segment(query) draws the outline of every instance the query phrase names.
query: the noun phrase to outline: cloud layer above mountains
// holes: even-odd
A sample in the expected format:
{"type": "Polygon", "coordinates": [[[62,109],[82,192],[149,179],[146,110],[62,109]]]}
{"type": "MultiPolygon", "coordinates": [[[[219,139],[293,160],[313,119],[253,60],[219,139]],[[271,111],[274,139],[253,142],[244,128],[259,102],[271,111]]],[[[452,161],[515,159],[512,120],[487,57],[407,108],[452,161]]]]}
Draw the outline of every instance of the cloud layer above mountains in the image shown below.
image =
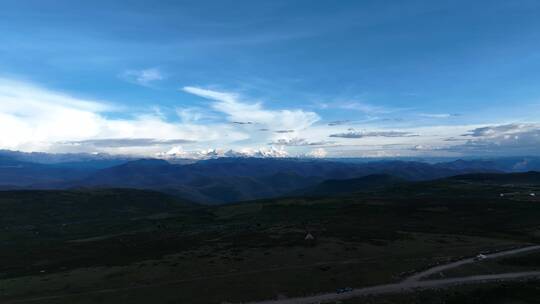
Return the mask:
{"type": "MultiPolygon", "coordinates": [[[[282,157],[287,156],[326,157],[480,155],[508,155],[540,153],[540,123],[506,123],[486,125],[446,125],[439,121],[419,126],[403,124],[397,127],[391,118],[361,121],[326,119],[324,110],[317,111],[300,108],[280,108],[266,102],[251,99],[236,93],[186,85],[178,93],[178,103],[173,109],[161,108],[152,103],[145,107],[133,107],[106,101],[77,97],[29,83],[0,78],[0,149],[53,152],[101,152],[115,154],[131,154],[166,157],[201,158],[228,156],[282,157]],[[181,102],[187,96],[196,99],[197,104],[181,102]]],[[[140,81],[153,81],[158,76],[144,72],[140,81]]],[[[369,115],[386,115],[381,111],[370,111],[369,115]]],[[[434,114],[430,117],[447,118],[447,115],[434,114]]]]}

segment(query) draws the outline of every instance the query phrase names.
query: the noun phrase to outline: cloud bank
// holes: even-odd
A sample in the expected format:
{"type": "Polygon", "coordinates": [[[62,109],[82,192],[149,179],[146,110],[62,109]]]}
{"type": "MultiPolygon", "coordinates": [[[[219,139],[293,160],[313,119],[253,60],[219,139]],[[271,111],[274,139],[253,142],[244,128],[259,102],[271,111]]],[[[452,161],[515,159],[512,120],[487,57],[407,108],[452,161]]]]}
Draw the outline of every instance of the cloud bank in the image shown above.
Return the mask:
{"type": "Polygon", "coordinates": [[[191,87],[185,91],[208,99],[213,113],[209,113],[202,104],[200,107],[185,107],[180,104],[176,110],[176,120],[168,118],[159,111],[152,110],[153,106],[149,104],[148,109],[130,109],[103,101],[76,97],[47,89],[31,83],[0,78],[0,130],[4,130],[0,139],[0,148],[5,149],[25,151],[62,152],[101,152],[115,154],[127,154],[153,155],[165,152],[180,144],[194,151],[222,150],[241,155],[285,155],[286,151],[281,148],[256,148],[276,139],[279,133],[258,131],[259,129],[278,130],[285,127],[292,134],[307,128],[320,119],[316,113],[295,109],[268,110],[261,103],[242,100],[235,94],[212,91],[191,87]],[[254,124],[258,128],[249,128],[254,124]]]}
{"type": "Polygon", "coordinates": [[[460,151],[473,154],[491,154],[514,155],[519,154],[523,155],[527,154],[532,155],[536,155],[540,153],[540,124],[515,124],[510,124],[494,125],[476,128],[463,135],[464,137],[469,138],[464,144],[451,147],[450,149],[456,151],[460,151]]]}
{"type": "MultiPolygon", "coordinates": [[[[110,118],[120,111],[125,116],[125,109],[105,102],[74,97],[69,95],[49,90],[33,84],[5,79],[0,79],[0,129],[2,133],[0,140],[0,148],[25,151],[70,152],[96,152],[87,150],[89,146],[97,148],[99,152],[115,152],[113,148],[118,148],[118,152],[130,152],[129,149],[119,149],[136,147],[151,146],[148,152],[152,153],[157,143],[176,143],[179,139],[185,142],[195,142],[202,138],[209,140],[222,138],[222,134],[211,126],[169,122],[157,113],[127,113],[128,118],[110,118]]],[[[225,124],[222,128],[231,140],[246,138],[241,133],[230,130],[225,124]]],[[[139,154],[145,149],[132,149],[139,154]]]]}
{"type": "MultiPolygon", "coordinates": [[[[235,93],[190,86],[183,87],[178,96],[178,104],[165,112],[153,103],[136,109],[109,102],[90,98],[83,98],[45,88],[31,83],[0,78],[0,149],[65,153],[74,152],[125,154],[166,157],[197,158],[244,156],[269,157],[301,156],[314,157],[385,157],[429,155],[433,156],[498,155],[540,154],[540,123],[507,123],[483,125],[446,125],[402,126],[397,132],[393,121],[362,122],[358,120],[323,120],[320,114],[299,108],[291,109],[275,109],[260,101],[247,98],[235,93]],[[191,102],[181,101],[190,96],[191,102]],[[365,130],[356,131],[353,126],[365,130]]],[[[430,114],[429,118],[447,118],[447,114],[430,114]]],[[[148,81],[157,77],[149,76],[148,81]]]]}

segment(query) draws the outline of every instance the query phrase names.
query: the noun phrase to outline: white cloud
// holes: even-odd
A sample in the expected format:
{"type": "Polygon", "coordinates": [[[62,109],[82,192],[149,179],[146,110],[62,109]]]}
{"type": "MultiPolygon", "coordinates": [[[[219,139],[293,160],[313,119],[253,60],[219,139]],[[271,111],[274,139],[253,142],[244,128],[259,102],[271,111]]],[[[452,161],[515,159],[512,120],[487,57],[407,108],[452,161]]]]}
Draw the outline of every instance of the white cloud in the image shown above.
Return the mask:
{"type": "Polygon", "coordinates": [[[450,147],[451,150],[462,151],[465,153],[476,154],[516,155],[536,154],[540,153],[540,124],[529,123],[513,124],[508,124],[494,125],[479,127],[469,130],[469,133],[462,135],[466,138],[470,138],[463,144],[457,145],[450,147]]]}
{"type": "Polygon", "coordinates": [[[187,86],[182,89],[186,92],[208,99],[213,100],[212,108],[227,115],[227,119],[232,122],[239,121],[249,121],[260,125],[264,128],[280,130],[301,130],[309,127],[321,119],[315,112],[309,112],[298,109],[273,110],[265,109],[261,102],[247,102],[242,100],[239,95],[232,93],[222,92],[187,86]]]}
{"type": "Polygon", "coordinates": [[[361,131],[348,131],[350,132],[333,134],[329,135],[329,137],[346,138],[355,138],[376,137],[410,137],[419,136],[409,132],[395,131],[373,131],[369,132],[361,131]]]}
{"type": "Polygon", "coordinates": [[[209,90],[193,87],[185,87],[183,91],[209,99],[205,107],[179,104],[176,113],[180,119],[169,120],[170,113],[155,110],[149,105],[145,114],[102,101],[76,97],[46,89],[29,83],[0,78],[0,149],[53,152],[103,152],[115,154],[173,155],[177,157],[202,158],[221,156],[243,156],[276,157],[323,154],[322,150],[309,151],[310,147],[324,146],[324,155],[333,156],[388,155],[409,155],[452,153],[456,155],[466,155],[486,153],[515,154],[540,153],[540,125],[533,123],[482,125],[432,125],[394,129],[359,123],[355,125],[366,131],[359,132],[340,122],[331,125],[320,123],[318,114],[300,109],[268,109],[260,102],[246,100],[237,94],[209,90]]]}
{"type": "Polygon", "coordinates": [[[337,126],[347,124],[351,122],[348,120],[338,120],[336,121],[332,121],[327,123],[328,126],[337,126]]]}
{"type": "Polygon", "coordinates": [[[65,142],[66,145],[83,146],[90,148],[107,148],[130,147],[141,147],[162,146],[176,144],[181,144],[192,143],[193,141],[182,139],[173,139],[161,140],[150,138],[105,138],[101,139],[90,139],[78,141],[73,141],[65,142]]]}
{"type": "Polygon", "coordinates": [[[121,77],[126,80],[143,86],[148,86],[153,82],[165,79],[165,77],[161,71],[157,68],[148,68],[150,69],[136,70],[129,70],[122,73],[121,77]]]}
{"type": "Polygon", "coordinates": [[[269,144],[272,144],[270,145],[285,146],[318,146],[331,144],[334,142],[330,141],[319,141],[311,142],[303,138],[294,137],[294,138],[287,139],[281,138],[269,144]]]}
{"type": "Polygon", "coordinates": [[[160,115],[155,113],[142,115],[134,113],[122,113],[128,114],[129,118],[110,118],[110,113],[120,109],[104,102],[77,98],[48,90],[32,84],[0,78],[0,129],[3,133],[0,137],[0,148],[27,151],[72,152],[83,152],[136,153],[147,154],[160,148],[154,143],[171,144],[178,140],[197,141],[215,141],[220,144],[224,144],[248,138],[246,134],[235,130],[227,124],[215,125],[207,125],[187,123],[176,123],[170,122],[160,115]],[[141,138],[153,141],[152,145],[134,147],[133,141],[141,138]],[[105,140],[112,142],[116,139],[114,147],[106,147],[102,145],[87,145],[91,140],[95,143],[105,140]],[[88,151],[89,148],[95,148],[95,151],[88,151]],[[123,140],[125,145],[120,145],[123,140]]]}
{"type": "Polygon", "coordinates": [[[440,113],[423,113],[418,115],[425,118],[437,118],[435,119],[449,118],[454,116],[458,116],[456,114],[440,113]]]}
{"type": "Polygon", "coordinates": [[[203,109],[195,107],[184,107],[182,108],[180,107],[175,110],[177,114],[184,123],[195,123],[205,118],[209,117],[209,116],[203,109]]]}
{"type": "Polygon", "coordinates": [[[26,145],[32,146],[46,144],[52,141],[83,138],[99,132],[99,125],[104,121],[99,113],[112,109],[109,105],[103,103],[81,99],[77,99],[66,95],[53,92],[23,83],[4,79],[0,79],[0,129],[2,133],[0,140],[0,146],[8,148],[20,148],[26,145]]]}
{"type": "Polygon", "coordinates": [[[222,147],[223,151],[234,150],[228,153],[238,153],[242,155],[283,156],[287,153],[283,148],[266,148],[257,149],[252,147],[263,146],[280,134],[257,131],[262,127],[274,129],[278,127],[289,127],[298,130],[308,127],[318,119],[317,114],[300,110],[265,110],[260,103],[250,104],[227,98],[235,94],[207,92],[217,99],[212,106],[215,110],[209,112],[200,107],[179,107],[176,112],[182,121],[168,121],[168,116],[148,106],[146,114],[139,113],[101,101],[79,98],[49,90],[33,84],[5,79],[0,79],[0,130],[4,131],[0,139],[0,149],[53,152],[102,152],[116,154],[134,154],[151,155],[168,150],[180,143],[194,149],[199,149],[199,155],[212,154],[210,147],[222,147]],[[248,121],[253,121],[253,126],[229,123],[236,120],[248,121]],[[223,122],[223,117],[219,120],[211,116],[221,114],[228,122],[223,122]],[[121,112],[121,118],[114,113],[121,112]]]}
{"type": "Polygon", "coordinates": [[[75,98],[69,95],[44,89],[24,82],[0,78],[0,96],[2,99],[2,103],[0,103],[0,110],[17,114],[22,115],[29,112],[33,113],[42,112],[45,108],[48,110],[68,107],[74,110],[100,112],[113,111],[118,108],[104,102],[79,98],[75,98]]]}
{"type": "Polygon", "coordinates": [[[395,111],[386,107],[372,105],[362,102],[358,102],[354,101],[356,102],[352,102],[340,103],[338,106],[339,108],[353,110],[365,113],[366,114],[386,114],[395,111]]]}
{"type": "Polygon", "coordinates": [[[337,100],[329,102],[320,102],[316,103],[316,106],[322,109],[336,109],[351,110],[355,111],[360,112],[366,115],[380,115],[389,114],[405,110],[405,109],[394,108],[392,107],[380,105],[376,105],[362,101],[354,100],[337,100]]]}

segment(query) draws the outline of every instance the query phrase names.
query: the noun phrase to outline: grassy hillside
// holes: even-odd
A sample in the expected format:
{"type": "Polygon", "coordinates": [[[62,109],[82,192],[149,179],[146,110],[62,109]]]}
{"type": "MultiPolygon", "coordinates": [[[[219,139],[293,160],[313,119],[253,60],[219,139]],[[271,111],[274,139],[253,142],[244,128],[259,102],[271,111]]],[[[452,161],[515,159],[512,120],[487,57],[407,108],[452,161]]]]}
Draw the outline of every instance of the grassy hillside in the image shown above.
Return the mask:
{"type": "Polygon", "coordinates": [[[501,184],[525,184],[536,185],[540,184],[540,172],[532,171],[521,173],[484,173],[461,175],[455,176],[448,179],[472,182],[482,183],[501,184]]]}
{"type": "Polygon", "coordinates": [[[2,223],[10,223],[0,228],[1,258],[4,262],[0,268],[0,301],[7,303],[12,300],[48,296],[39,303],[211,303],[234,302],[326,292],[345,286],[357,287],[396,281],[413,271],[438,263],[487,251],[511,247],[540,240],[540,200],[527,194],[540,189],[539,185],[482,183],[451,179],[403,184],[337,197],[297,197],[262,200],[223,206],[196,206],[183,204],[168,196],[159,193],[133,190],[76,191],[60,192],[0,192],[2,223]],[[303,239],[308,232],[315,236],[314,242],[303,239]],[[517,193],[512,196],[499,196],[501,192],[517,193]]]}
{"type": "Polygon", "coordinates": [[[293,192],[298,195],[317,196],[329,196],[349,194],[355,192],[379,190],[391,186],[399,184],[406,183],[406,180],[391,175],[381,174],[374,174],[352,179],[336,179],[326,180],[314,186],[301,190],[293,192]]]}

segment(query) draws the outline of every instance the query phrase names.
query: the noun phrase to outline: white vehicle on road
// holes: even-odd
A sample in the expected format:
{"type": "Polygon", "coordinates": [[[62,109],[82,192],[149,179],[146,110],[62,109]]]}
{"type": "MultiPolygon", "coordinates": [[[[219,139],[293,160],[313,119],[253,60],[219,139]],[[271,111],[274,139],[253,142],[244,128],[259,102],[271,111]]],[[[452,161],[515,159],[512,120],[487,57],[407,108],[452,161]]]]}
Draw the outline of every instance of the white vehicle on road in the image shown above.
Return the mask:
{"type": "Polygon", "coordinates": [[[487,258],[487,256],[483,254],[478,254],[474,259],[475,261],[479,261],[483,260],[487,258]]]}

